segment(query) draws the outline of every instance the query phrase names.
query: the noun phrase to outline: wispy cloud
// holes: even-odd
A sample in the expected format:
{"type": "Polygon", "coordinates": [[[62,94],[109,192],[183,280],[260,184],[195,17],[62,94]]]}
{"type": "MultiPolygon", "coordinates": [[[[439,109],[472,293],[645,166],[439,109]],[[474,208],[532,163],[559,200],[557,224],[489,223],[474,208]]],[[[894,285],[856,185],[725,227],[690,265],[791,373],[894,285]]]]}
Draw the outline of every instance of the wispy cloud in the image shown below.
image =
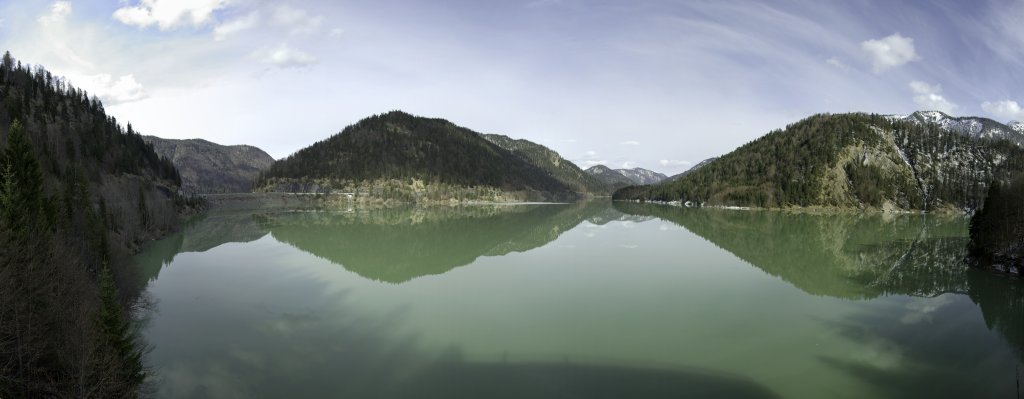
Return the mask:
{"type": "Polygon", "coordinates": [[[951,114],[958,106],[945,98],[941,95],[942,90],[940,85],[931,85],[927,83],[919,81],[911,81],[909,84],[910,89],[916,94],[913,98],[914,103],[918,105],[923,110],[936,110],[951,114]]]}
{"type": "Polygon", "coordinates": [[[143,28],[155,25],[162,30],[167,30],[190,24],[195,27],[201,26],[212,21],[214,11],[223,8],[227,5],[227,0],[140,0],[135,6],[127,5],[117,9],[113,14],[113,18],[125,24],[143,28]]]}
{"type": "Polygon", "coordinates": [[[1019,121],[1024,119],[1024,110],[1016,101],[1010,100],[1002,100],[1000,101],[985,101],[980,106],[984,111],[1004,121],[1011,120],[1019,121]]]}
{"type": "Polygon", "coordinates": [[[38,18],[38,22],[42,25],[48,27],[56,24],[60,24],[64,23],[67,17],[72,12],[72,7],[70,1],[57,1],[51,4],[49,13],[43,15],[38,18]]]}
{"type": "Polygon", "coordinates": [[[264,49],[256,52],[254,56],[262,62],[281,68],[298,68],[311,66],[317,63],[318,59],[312,55],[290,47],[286,44],[281,44],[276,47],[264,49]]]}
{"type": "Polygon", "coordinates": [[[688,161],[682,160],[662,159],[657,162],[664,167],[673,167],[671,168],[683,167],[692,165],[692,163],[688,161]]]}
{"type": "Polygon", "coordinates": [[[313,15],[304,9],[297,8],[286,5],[280,5],[273,8],[271,20],[274,25],[288,29],[291,34],[309,34],[317,32],[324,20],[324,16],[313,15]]]}
{"type": "Polygon", "coordinates": [[[826,63],[840,69],[845,72],[851,68],[849,66],[836,56],[834,56],[827,59],[826,63]]]}
{"type": "Polygon", "coordinates": [[[627,140],[629,141],[625,141],[619,142],[620,145],[635,146],[640,145],[640,143],[639,141],[631,140],[627,140]]]}
{"type": "Polygon", "coordinates": [[[147,95],[142,86],[135,78],[133,74],[124,75],[115,79],[111,74],[99,74],[91,76],[75,78],[75,83],[99,98],[107,105],[114,105],[144,99],[147,95]]]}
{"type": "Polygon", "coordinates": [[[246,15],[226,22],[215,27],[213,31],[215,40],[221,41],[225,39],[229,36],[255,27],[258,23],[260,18],[258,11],[254,11],[246,15]]]}

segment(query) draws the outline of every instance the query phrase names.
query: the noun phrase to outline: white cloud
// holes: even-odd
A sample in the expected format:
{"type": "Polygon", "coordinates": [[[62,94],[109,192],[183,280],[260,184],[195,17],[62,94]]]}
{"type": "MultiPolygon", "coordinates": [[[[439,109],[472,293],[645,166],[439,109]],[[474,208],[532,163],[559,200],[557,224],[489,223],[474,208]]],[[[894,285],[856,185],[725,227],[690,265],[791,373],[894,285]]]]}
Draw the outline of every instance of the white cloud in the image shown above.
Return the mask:
{"type": "Polygon", "coordinates": [[[625,161],[627,162],[623,162],[621,167],[625,169],[630,169],[634,168],[637,164],[634,162],[625,161]]]}
{"type": "Polygon", "coordinates": [[[312,16],[306,10],[295,8],[285,5],[274,6],[272,17],[272,23],[277,26],[288,28],[292,34],[310,34],[319,30],[324,18],[321,16],[312,16]]]}
{"type": "Polygon", "coordinates": [[[994,102],[986,101],[981,104],[981,108],[986,112],[999,118],[1005,120],[1019,120],[1024,119],[1024,110],[1016,101],[1010,100],[1003,100],[994,102]]]}
{"type": "Polygon", "coordinates": [[[606,159],[600,158],[597,152],[593,150],[587,150],[580,159],[573,160],[573,162],[582,167],[586,168],[598,165],[606,165],[610,162],[606,159]]]}
{"type": "Polygon", "coordinates": [[[140,100],[147,96],[141,84],[135,80],[134,75],[130,74],[121,76],[115,80],[112,75],[103,73],[91,76],[72,77],[71,81],[85,90],[101,99],[106,106],[140,100]]]}
{"type": "Polygon", "coordinates": [[[913,101],[919,106],[921,110],[932,110],[941,111],[950,115],[957,107],[957,105],[944,98],[941,94],[941,86],[937,84],[933,85],[919,81],[910,81],[909,86],[916,95],[913,97],[913,101]]]}
{"type": "Polygon", "coordinates": [[[673,160],[663,159],[658,162],[661,166],[666,167],[682,167],[692,165],[692,163],[688,161],[682,160],[673,160]]]}
{"type": "Polygon", "coordinates": [[[113,17],[124,24],[136,26],[143,28],[156,25],[162,30],[167,30],[187,24],[197,27],[212,21],[214,11],[226,6],[228,0],[139,0],[138,5],[121,7],[114,12],[113,17]]]}
{"type": "Polygon", "coordinates": [[[826,60],[826,63],[835,67],[838,68],[843,71],[847,71],[849,70],[849,66],[845,64],[842,60],[837,57],[834,56],[826,60]]]}
{"type": "Polygon", "coordinates": [[[71,5],[69,1],[58,1],[51,4],[49,13],[39,17],[38,20],[43,26],[48,27],[54,25],[61,24],[65,22],[67,16],[71,13],[72,9],[71,5]]]}
{"type": "Polygon", "coordinates": [[[873,70],[876,74],[884,71],[887,69],[900,66],[919,59],[915,49],[914,42],[912,38],[902,36],[898,33],[883,38],[864,41],[861,45],[862,50],[868,54],[872,60],[873,70]]]}
{"type": "Polygon", "coordinates": [[[286,44],[282,44],[277,47],[269,49],[261,50],[254,55],[263,62],[282,68],[296,68],[314,65],[318,62],[317,58],[307,53],[291,48],[286,44]]]}
{"type": "Polygon", "coordinates": [[[633,140],[628,140],[630,141],[623,141],[618,143],[621,145],[629,145],[634,146],[639,145],[641,144],[637,141],[633,140]]]}
{"type": "Polygon", "coordinates": [[[254,27],[259,21],[259,14],[255,11],[247,15],[224,23],[215,27],[213,31],[215,40],[221,41],[222,40],[229,36],[254,27]]]}
{"type": "Polygon", "coordinates": [[[331,29],[328,35],[332,38],[337,38],[342,36],[344,32],[345,31],[341,28],[335,28],[331,29]]]}

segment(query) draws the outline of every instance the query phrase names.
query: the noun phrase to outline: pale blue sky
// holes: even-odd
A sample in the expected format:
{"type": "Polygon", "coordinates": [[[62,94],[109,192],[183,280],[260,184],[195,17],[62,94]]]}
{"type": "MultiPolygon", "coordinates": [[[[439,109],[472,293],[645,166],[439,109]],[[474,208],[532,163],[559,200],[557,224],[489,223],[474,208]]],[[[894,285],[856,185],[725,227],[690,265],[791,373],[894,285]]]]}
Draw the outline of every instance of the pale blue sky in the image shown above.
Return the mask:
{"type": "Polygon", "coordinates": [[[1024,2],[994,1],[590,1],[578,0],[490,1],[364,0],[312,1],[210,0],[0,1],[0,46],[24,62],[42,65],[103,98],[109,112],[146,134],[175,138],[199,137],[224,144],[253,143],[279,158],[328,136],[368,115],[398,109],[420,115],[445,118],[474,130],[532,140],[547,145],[584,168],[600,162],[612,167],[639,166],[675,174],[706,157],[722,154],[769,131],[818,112],[908,113],[918,109],[940,109],[956,115],[984,115],[1001,121],[1024,119],[1019,92],[1024,84],[1024,2]]]}

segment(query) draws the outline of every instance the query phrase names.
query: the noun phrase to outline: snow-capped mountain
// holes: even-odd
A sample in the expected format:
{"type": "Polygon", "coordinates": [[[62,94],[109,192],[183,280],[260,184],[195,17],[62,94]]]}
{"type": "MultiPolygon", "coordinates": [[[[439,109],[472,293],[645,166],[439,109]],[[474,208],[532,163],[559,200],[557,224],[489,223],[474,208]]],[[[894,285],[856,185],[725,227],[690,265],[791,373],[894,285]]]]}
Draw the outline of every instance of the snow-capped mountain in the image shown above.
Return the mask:
{"type": "Polygon", "coordinates": [[[975,138],[1005,139],[1024,147],[1024,123],[1014,122],[1003,124],[987,118],[979,117],[953,117],[939,111],[918,111],[908,115],[891,115],[887,117],[892,120],[903,120],[918,123],[933,123],[939,125],[946,131],[958,133],[975,138]]]}
{"type": "Polygon", "coordinates": [[[623,169],[611,169],[603,165],[597,165],[584,171],[593,176],[608,186],[614,188],[619,188],[631,185],[645,185],[658,183],[667,178],[664,174],[641,168],[623,169]]]}
{"type": "Polygon", "coordinates": [[[667,175],[638,167],[637,168],[625,169],[614,169],[618,172],[635,183],[639,185],[655,184],[664,180],[667,179],[667,175]]]}

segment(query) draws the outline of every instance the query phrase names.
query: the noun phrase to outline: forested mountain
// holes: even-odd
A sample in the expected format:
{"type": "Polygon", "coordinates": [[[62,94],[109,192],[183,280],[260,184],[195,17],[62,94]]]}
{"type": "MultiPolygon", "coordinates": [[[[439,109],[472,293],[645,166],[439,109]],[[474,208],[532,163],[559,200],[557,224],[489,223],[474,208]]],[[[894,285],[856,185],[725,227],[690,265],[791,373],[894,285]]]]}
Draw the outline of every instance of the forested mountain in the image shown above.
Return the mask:
{"type": "Polygon", "coordinates": [[[158,156],[129,125],[125,128],[104,112],[102,102],[38,66],[23,65],[5,52],[0,67],[0,239],[0,397],[133,397],[145,374],[129,320],[136,293],[127,255],[142,241],[176,228],[179,222],[179,210],[188,202],[176,194],[181,181],[171,162],[158,156]]]}
{"type": "Polygon", "coordinates": [[[975,138],[1000,139],[1008,140],[1019,145],[1024,145],[1024,125],[1016,121],[1006,125],[987,118],[977,117],[953,117],[939,111],[918,111],[908,115],[891,115],[887,117],[893,120],[909,122],[919,124],[937,124],[945,131],[953,132],[975,138]]]}
{"type": "Polygon", "coordinates": [[[603,165],[596,165],[585,170],[585,172],[594,177],[603,184],[613,190],[636,184],[634,181],[615,170],[603,165]]]}
{"type": "Polygon", "coordinates": [[[610,188],[571,162],[563,158],[556,152],[544,146],[522,139],[513,139],[503,135],[491,134],[486,134],[482,136],[495,144],[513,153],[534,165],[542,169],[571,189],[579,193],[598,194],[610,194],[610,188]]]}
{"type": "Polygon", "coordinates": [[[379,190],[377,194],[405,201],[452,198],[485,199],[500,197],[507,199],[557,199],[575,198],[578,194],[546,171],[523,158],[489,141],[478,133],[444,120],[413,116],[398,110],[364,119],[333,136],[301,150],[273,164],[258,180],[258,189],[268,191],[299,191],[356,190],[361,192],[379,190]],[[394,184],[373,184],[382,181],[398,182],[394,184]]]}
{"type": "Polygon", "coordinates": [[[852,113],[815,115],[764,136],[677,180],[654,186],[623,188],[612,197],[621,200],[694,201],[707,204],[767,207],[809,206],[917,210],[953,209],[968,210],[978,208],[985,196],[988,181],[1004,181],[1024,169],[1024,149],[1011,141],[970,134],[935,123],[923,123],[889,116],[852,113]]]}
{"type": "Polygon", "coordinates": [[[190,193],[228,193],[251,192],[253,184],[260,172],[267,169],[275,161],[272,157],[257,147],[246,145],[236,145],[226,146],[199,139],[178,140],[161,138],[153,136],[143,136],[143,140],[152,145],[157,154],[164,158],[170,159],[181,175],[182,189],[190,193]]]}
{"type": "Polygon", "coordinates": [[[691,173],[705,166],[719,158],[717,157],[712,157],[707,159],[706,159],[695,165],[689,169],[683,172],[669,177],[665,180],[673,181],[678,179],[691,173]]]}
{"type": "Polygon", "coordinates": [[[631,180],[634,184],[641,185],[645,185],[658,183],[668,178],[667,176],[661,173],[642,168],[636,167],[637,168],[623,169],[616,169],[614,170],[631,180]]]}

